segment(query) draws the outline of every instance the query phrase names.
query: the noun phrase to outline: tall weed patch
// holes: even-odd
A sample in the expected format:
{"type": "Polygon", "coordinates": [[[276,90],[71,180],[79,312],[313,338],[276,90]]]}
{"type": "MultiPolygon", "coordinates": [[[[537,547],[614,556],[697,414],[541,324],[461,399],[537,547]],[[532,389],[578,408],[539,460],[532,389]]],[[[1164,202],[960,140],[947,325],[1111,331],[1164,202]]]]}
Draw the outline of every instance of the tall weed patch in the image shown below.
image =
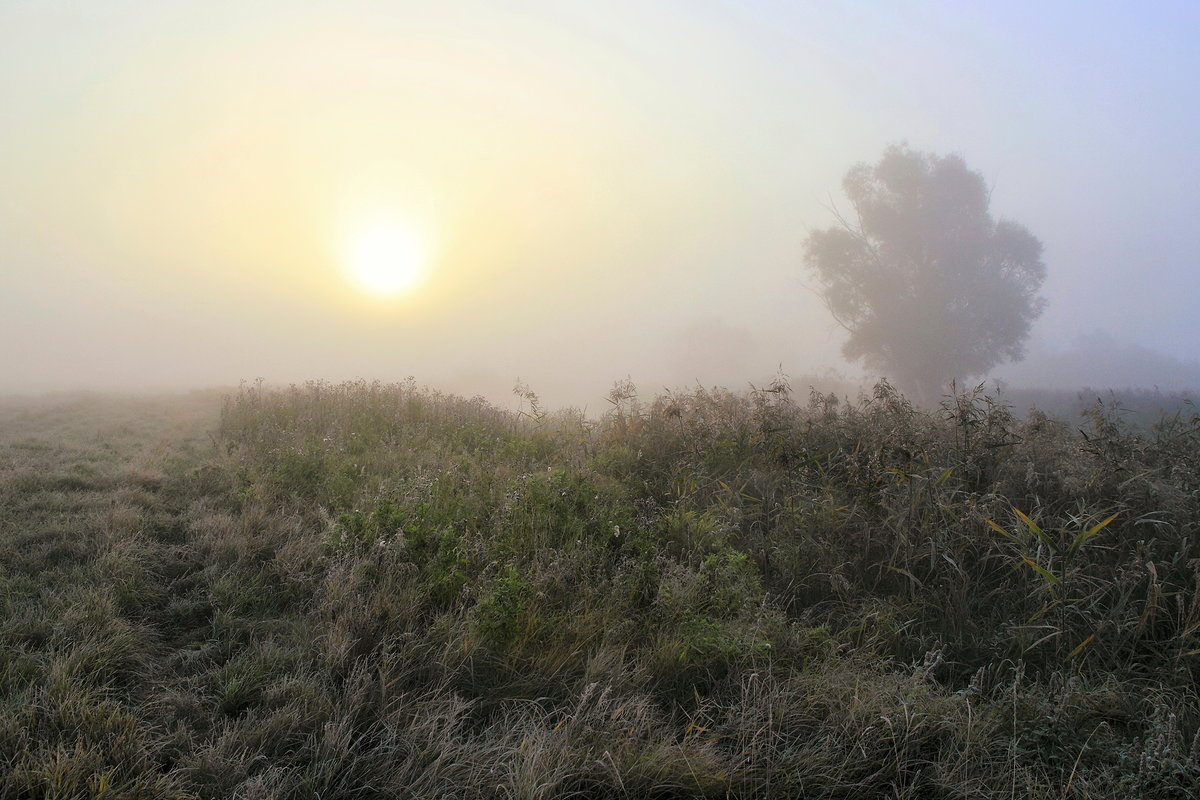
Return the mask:
{"type": "Polygon", "coordinates": [[[1147,430],[1100,405],[1077,427],[1033,411],[1022,418],[979,389],[956,393],[931,412],[917,409],[885,382],[859,398],[795,394],[783,378],[747,393],[701,388],[643,399],[627,380],[615,385],[602,418],[546,411],[524,385],[518,413],[407,384],[315,383],[282,389],[246,384],[223,400],[177,410],[83,406],[11,416],[1,440],[0,615],[0,797],[871,797],[1186,797],[1200,781],[1200,554],[1197,549],[1200,425],[1180,413],[1147,430]]]}

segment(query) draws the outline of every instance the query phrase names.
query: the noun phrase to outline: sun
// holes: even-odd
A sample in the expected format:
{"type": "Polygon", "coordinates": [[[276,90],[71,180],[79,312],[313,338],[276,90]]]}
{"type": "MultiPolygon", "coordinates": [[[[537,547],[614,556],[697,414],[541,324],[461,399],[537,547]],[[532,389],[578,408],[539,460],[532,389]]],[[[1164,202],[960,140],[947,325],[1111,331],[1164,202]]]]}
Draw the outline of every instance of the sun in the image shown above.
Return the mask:
{"type": "Polygon", "coordinates": [[[408,293],[420,285],[427,276],[429,265],[428,253],[423,243],[413,230],[399,223],[385,222],[361,229],[351,237],[345,258],[347,271],[355,283],[363,290],[379,297],[395,297],[408,293]]]}

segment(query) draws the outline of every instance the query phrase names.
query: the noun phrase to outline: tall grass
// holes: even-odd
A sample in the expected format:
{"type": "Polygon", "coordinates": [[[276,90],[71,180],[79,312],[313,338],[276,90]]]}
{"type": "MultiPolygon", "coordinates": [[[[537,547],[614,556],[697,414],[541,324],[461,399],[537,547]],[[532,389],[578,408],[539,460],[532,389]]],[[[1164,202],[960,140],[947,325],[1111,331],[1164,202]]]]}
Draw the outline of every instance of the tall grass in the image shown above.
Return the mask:
{"type": "Polygon", "coordinates": [[[406,384],[246,385],[226,398],[210,438],[203,403],[172,415],[168,406],[3,411],[0,536],[0,761],[7,766],[0,797],[1188,797],[1200,780],[1200,565],[1196,541],[1199,427],[1194,417],[1174,416],[1149,431],[1130,428],[1110,409],[1096,408],[1082,431],[1034,412],[1021,419],[979,389],[953,395],[934,412],[918,411],[885,382],[855,400],[815,394],[798,399],[783,379],[746,395],[705,388],[642,399],[627,381],[615,386],[604,418],[546,411],[524,385],[520,413],[406,384]]]}

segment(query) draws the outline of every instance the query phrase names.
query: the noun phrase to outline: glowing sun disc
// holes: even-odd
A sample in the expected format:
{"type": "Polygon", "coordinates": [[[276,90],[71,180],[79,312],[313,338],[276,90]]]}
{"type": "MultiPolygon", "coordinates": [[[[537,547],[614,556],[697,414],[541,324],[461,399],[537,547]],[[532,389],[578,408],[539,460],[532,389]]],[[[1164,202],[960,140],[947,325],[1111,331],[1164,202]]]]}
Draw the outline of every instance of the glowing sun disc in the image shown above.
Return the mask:
{"type": "Polygon", "coordinates": [[[420,241],[410,230],[395,224],[381,224],[364,230],[354,237],[348,252],[347,261],[350,274],[359,286],[370,293],[387,297],[399,295],[412,290],[425,278],[428,267],[426,252],[420,241]]]}

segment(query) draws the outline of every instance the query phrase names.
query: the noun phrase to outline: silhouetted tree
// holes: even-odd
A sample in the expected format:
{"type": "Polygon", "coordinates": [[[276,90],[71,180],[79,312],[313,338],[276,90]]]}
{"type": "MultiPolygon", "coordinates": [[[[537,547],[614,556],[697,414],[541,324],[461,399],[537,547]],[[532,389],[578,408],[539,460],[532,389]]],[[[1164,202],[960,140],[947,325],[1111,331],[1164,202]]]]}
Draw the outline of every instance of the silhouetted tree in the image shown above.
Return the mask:
{"type": "Polygon", "coordinates": [[[989,212],[990,194],[982,175],[969,169],[960,157],[917,153],[904,146],[891,146],[877,164],[856,164],[842,182],[854,212],[853,219],[838,215],[838,225],[809,234],[804,258],[832,315],[850,333],[842,354],[886,375],[925,403],[950,381],[981,374],[1002,360],[1019,360],[1033,320],[1040,314],[1045,302],[1037,294],[1045,276],[1041,243],[1024,226],[1005,220],[995,221],[989,212]]]}

